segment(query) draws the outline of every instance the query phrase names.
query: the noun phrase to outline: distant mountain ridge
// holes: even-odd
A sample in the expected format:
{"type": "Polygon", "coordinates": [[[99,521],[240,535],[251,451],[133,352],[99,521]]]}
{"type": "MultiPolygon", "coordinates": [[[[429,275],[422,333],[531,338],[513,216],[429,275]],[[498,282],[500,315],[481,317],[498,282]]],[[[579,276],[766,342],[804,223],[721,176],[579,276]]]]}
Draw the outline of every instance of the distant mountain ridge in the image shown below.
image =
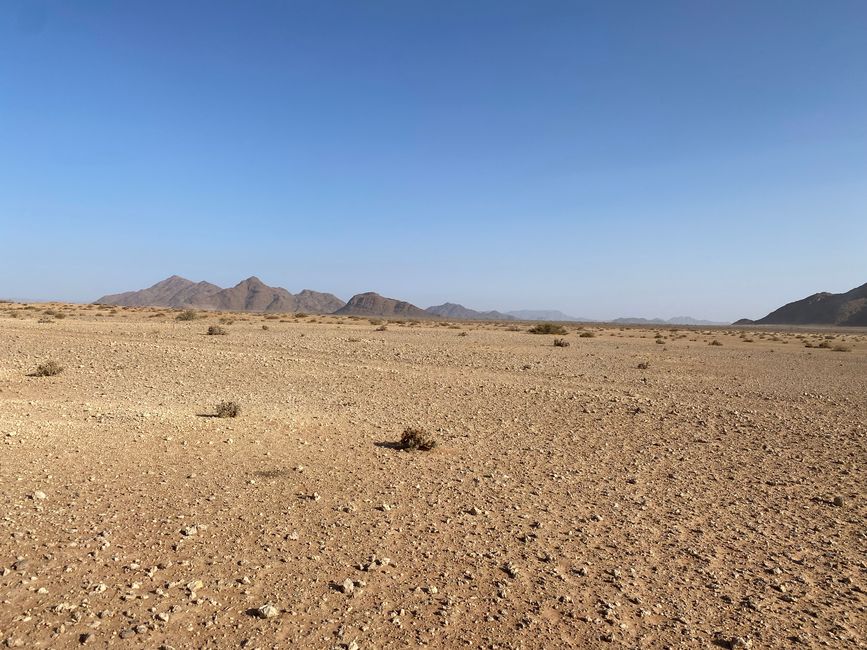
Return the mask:
{"type": "Polygon", "coordinates": [[[292,294],[281,287],[270,287],[254,276],[250,277],[231,288],[225,289],[207,282],[194,282],[180,276],[174,275],[146,289],[104,296],[95,303],[126,306],[151,306],[241,311],[331,313],[341,308],[345,303],[334,295],[304,289],[298,294],[292,294]]]}
{"type": "MultiPolygon", "coordinates": [[[[295,295],[281,287],[270,287],[254,275],[229,288],[223,288],[208,282],[194,282],[175,274],[145,289],[103,296],[94,302],[101,304],[139,307],[150,306],[176,308],[192,308],[208,310],[294,313],[301,312],[386,318],[403,318],[418,319],[441,318],[456,320],[599,322],[594,319],[574,317],[557,310],[477,311],[455,303],[448,302],[423,309],[406,301],[384,297],[372,291],[357,294],[345,302],[333,294],[305,289],[295,295]]],[[[624,324],[665,325],[713,325],[722,324],[683,316],[669,319],[620,318],[610,322],[624,324]]]]}
{"type": "Polygon", "coordinates": [[[430,314],[441,317],[458,320],[515,320],[514,316],[497,311],[490,311],[482,312],[467,308],[462,305],[453,303],[445,303],[441,305],[428,307],[425,311],[430,314]]]}
{"type": "Polygon", "coordinates": [[[558,310],[512,310],[505,313],[519,320],[534,321],[552,321],[575,322],[593,322],[592,319],[581,318],[570,316],[558,310]]]}
{"type": "Polygon", "coordinates": [[[365,292],[354,296],[342,307],[333,312],[336,315],[349,315],[383,317],[420,318],[430,318],[434,316],[420,308],[405,301],[384,297],[374,292],[365,292]]]}
{"type": "Polygon", "coordinates": [[[631,317],[613,319],[610,323],[621,324],[656,325],[725,325],[729,323],[697,319],[688,316],[672,317],[666,320],[658,318],[651,319],[631,317]]]}
{"type": "Polygon", "coordinates": [[[741,319],[734,324],[785,325],[827,325],[850,326],[867,326],[867,283],[844,293],[836,294],[825,292],[816,293],[806,298],[789,303],[775,310],[763,318],[757,320],[741,319]]]}

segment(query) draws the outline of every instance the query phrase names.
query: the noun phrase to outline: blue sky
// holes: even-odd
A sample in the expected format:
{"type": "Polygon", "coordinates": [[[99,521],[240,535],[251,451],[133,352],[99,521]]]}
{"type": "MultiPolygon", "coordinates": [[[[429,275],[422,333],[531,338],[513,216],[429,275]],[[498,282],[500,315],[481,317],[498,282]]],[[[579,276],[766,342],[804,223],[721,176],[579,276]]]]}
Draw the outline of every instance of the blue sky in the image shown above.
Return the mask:
{"type": "Polygon", "coordinates": [[[480,309],[555,308],[586,318],[689,315],[718,320],[761,316],[783,303],[820,290],[842,291],[867,282],[867,2],[810,2],[441,1],[59,2],[9,0],[0,4],[0,296],[90,301],[106,293],[145,287],[173,273],[228,286],[252,274],[294,292],[310,287],[344,297],[370,289],[426,307],[449,300],[480,309]]]}

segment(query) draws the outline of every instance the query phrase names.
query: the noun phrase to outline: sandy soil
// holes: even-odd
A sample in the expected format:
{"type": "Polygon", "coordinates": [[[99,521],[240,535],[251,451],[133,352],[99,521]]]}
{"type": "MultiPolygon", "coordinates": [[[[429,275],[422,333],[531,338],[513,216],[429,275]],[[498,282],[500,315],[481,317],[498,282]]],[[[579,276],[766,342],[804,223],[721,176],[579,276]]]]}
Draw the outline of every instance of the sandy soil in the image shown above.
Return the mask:
{"type": "Polygon", "coordinates": [[[554,347],[553,337],[509,330],[510,324],[394,324],[381,332],[366,319],[304,318],[226,315],[228,336],[205,336],[220,315],[182,323],[169,311],[0,304],[0,642],[12,647],[273,648],[552,648],[865,647],[867,639],[867,336],[862,330],[844,333],[589,327],[590,338],[569,327],[569,347],[554,347]],[[440,443],[433,451],[404,452],[393,447],[407,426],[425,427],[440,443]],[[237,419],[208,417],[220,400],[237,400],[243,411],[237,419]],[[57,377],[30,376],[47,359],[66,367],[57,377]],[[849,351],[811,347],[826,342],[849,351]],[[43,314],[50,307],[66,318],[43,314]]]}

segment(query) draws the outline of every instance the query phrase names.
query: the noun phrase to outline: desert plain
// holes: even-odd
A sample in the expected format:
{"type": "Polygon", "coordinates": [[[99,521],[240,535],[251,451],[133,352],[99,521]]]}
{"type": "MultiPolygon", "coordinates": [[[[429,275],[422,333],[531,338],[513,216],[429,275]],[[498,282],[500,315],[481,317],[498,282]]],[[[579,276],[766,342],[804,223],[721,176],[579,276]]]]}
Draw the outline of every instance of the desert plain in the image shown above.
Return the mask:
{"type": "Polygon", "coordinates": [[[432,321],[382,323],[363,318],[200,312],[196,320],[178,321],[178,311],[85,305],[0,305],[0,645],[28,648],[602,648],[862,648],[867,640],[867,331],[857,330],[624,327],[568,324],[564,336],[530,334],[530,324],[432,321]],[[437,440],[432,451],[404,451],[396,445],[407,427],[422,428],[437,440]],[[237,418],[212,417],[224,399],[241,405],[237,418]],[[64,368],[57,376],[36,376],[36,368],[51,360],[64,368]],[[207,335],[208,326],[224,327],[226,335],[207,335]]]}

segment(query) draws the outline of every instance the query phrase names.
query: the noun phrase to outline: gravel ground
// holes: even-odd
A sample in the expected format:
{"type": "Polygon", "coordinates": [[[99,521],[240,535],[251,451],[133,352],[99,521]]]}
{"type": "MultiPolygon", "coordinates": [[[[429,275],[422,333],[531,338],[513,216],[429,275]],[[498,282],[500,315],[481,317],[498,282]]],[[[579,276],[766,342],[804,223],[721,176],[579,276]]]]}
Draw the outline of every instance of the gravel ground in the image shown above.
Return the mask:
{"type": "Polygon", "coordinates": [[[567,348],[508,323],[389,323],[383,332],[367,319],[216,314],[181,323],[167,310],[0,304],[0,642],[10,647],[275,648],[709,648],[866,647],[867,636],[867,332],[568,326],[567,348]],[[439,442],[432,451],[402,451],[396,445],[406,427],[424,428],[439,442]],[[212,417],[224,399],[241,405],[238,418],[212,417]],[[51,359],[65,367],[57,376],[33,376],[38,366],[51,359]],[[206,336],[209,325],[225,327],[227,335],[206,336]]]}

